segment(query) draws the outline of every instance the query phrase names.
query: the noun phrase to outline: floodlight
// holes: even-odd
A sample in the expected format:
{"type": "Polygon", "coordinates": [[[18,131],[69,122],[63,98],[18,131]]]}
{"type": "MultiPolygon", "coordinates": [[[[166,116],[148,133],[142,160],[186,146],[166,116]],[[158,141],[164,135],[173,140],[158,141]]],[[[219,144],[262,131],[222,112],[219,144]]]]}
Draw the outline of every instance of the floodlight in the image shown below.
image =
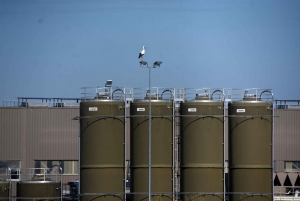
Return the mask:
{"type": "Polygon", "coordinates": [[[140,65],[143,66],[147,66],[149,64],[145,61],[140,61],[140,65]]]}
{"type": "Polygon", "coordinates": [[[110,80],[107,80],[105,84],[105,87],[111,87],[112,86],[112,82],[114,81],[110,80]]]}
{"type": "Polygon", "coordinates": [[[162,61],[155,61],[153,65],[154,69],[156,67],[160,67],[160,66],[162,63],[162,61]]]}

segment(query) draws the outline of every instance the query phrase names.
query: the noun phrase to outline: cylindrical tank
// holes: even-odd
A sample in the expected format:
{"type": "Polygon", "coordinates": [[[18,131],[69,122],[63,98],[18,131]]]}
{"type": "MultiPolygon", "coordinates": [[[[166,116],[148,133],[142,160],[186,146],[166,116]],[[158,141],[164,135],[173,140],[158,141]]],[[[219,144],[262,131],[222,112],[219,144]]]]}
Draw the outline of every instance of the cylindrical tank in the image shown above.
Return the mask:
{"type": "MultiPolygon", "coordinates": [[[[172,183],[172,169],[173,165],[172,154],[172,102],[163,100],[151,100],[151,116],[152,114],[151,126],[151,192],[159,195],[152,196],[152,199],[165,200],[172,200],[172,194],[173,190],[172,183]]],[[[148,146],[149,140],[148,136],[149,124],[148,118],[149,112],[149,99],[145,98],[145,100],[136,101],[131,103],[130,109],[131,117],[131,171],[130,175],[131,179],[131,193],[134,193],[131,198],[135,201],[139,201],[148,199],[148,146]]]]}
{"type": "Polygon", "coordinates": [[[236,101],[228,104],[229,124],[229,184],[230,200],[234,201],[243,200],[256,200],[263,201],[272,200],[272,149],[272,114],[273,106],[272,102],[263,101],[254,97],[245,97],[240,101],[236,101]]]}
{"type": "MultiPolygon", "coordinates": [[[[26,198],[33,198],[31,199],[25,199],[30,201],[41,200],[52,200],[59,201],[61,197],[61,182],[59,181],[21,181],[17,183],[17,197],[26,198]]],[[[19,199],[17,200],[21,200],[23,199],[19,199]]]]}
{"type": "Polygon", "coordinates": [[[194,100],[181,103],[181,138],[180,142],[181,150],[181,161],[180,165],[181,169],[181,190],[182,200],[202,200],[215,201],[223,200],[224,185],[223,181],[224,173],[223,163],[224,159],[224,147],[223,143],[224,137],[224,122],[223,118],[224,112],[224,101],[214,101],[207,96],[201,97],[196,96],[194,100]],[[197,192],[197,194],[193,194],[192,192],[197,192]]]}
{"type": "Polygon", "coordinates": [[[125,133],[124,129],[125,121],[125,105],[123,101],[106,99],[96,99],[80,103],[80,114],[81,118],[80,123],[80,188],[81,200],[119,200],[123,200],[125,191],[124,170],[125,158],[124,151],[125,133]],[[115,194],[110,196],[107,195],[103,196],[95,193],[108,194],[115,194]],[[90,195],[94,193],[96,195],[90,195]]]}
{"type": "Polygon", "coordinates": [[[5,181],[0,181],[0,197],[3,198],[2,201],[6,201],[9,200],[9,195],[10,197],[9,192],[10,192],[9,185],[10,187],[9,182],[5,181]]]}

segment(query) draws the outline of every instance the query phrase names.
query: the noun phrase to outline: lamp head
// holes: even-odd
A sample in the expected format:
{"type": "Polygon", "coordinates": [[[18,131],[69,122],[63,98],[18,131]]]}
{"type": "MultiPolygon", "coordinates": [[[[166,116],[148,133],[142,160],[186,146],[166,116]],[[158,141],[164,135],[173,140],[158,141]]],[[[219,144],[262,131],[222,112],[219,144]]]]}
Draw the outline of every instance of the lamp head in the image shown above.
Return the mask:
{"type": "Polygon", "coordinates": [[[156,67],[160,67],[160,66],[162,63],[162,61],[155,61],[153,65],[154,69],[156,67]]]}
{"type": "Polygon", "coordinates": [[[107,80],[105,84],[105,87],[111,87],[112,86],[112,82],[114,81],[110,80],[107,80]]]}
{"type": "Polygon", "coordinates": [[[140,61],[140,66],[148,66],[148,63],[145,61],[140,61]]]}

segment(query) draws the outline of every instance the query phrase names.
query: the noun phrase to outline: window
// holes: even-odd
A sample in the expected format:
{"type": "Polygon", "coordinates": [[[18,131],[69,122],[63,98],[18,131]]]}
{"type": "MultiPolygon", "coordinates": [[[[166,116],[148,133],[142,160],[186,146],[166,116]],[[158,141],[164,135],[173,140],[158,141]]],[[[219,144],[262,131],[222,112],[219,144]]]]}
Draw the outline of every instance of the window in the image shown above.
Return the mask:
{"type": "Polygon", "coordinates": [[[284,164],[284,168],[286,172],[300,172],[300,161],[285,161],[284,164]]]}
{"type": "Polygon", "coordinates": [[[0,160],[0,167],[2,166],[6,166],[12,169],[20,169],[20,164],[22,163],[18,160],[0,160]]]}
{"type": "Polygon", "coordinates": [[[6,167],[9,167],[11,171],[11,179],[19,179],[19,171],[21,167],[21,161],[19,160],[0,160],[0,168],[1,166],[0,174],[7,174],[6,172],[6,170],[7,172],[6,167]]]}
{"type": "Polygon", "coordinates": [[[62,174],[69,175],[79,174],[78,173],[78,161],[64,161],[44,160],[36,160],[34,166],[36,168],[52,168],[54,166],[60,166],[62,169],[62,174]]]}

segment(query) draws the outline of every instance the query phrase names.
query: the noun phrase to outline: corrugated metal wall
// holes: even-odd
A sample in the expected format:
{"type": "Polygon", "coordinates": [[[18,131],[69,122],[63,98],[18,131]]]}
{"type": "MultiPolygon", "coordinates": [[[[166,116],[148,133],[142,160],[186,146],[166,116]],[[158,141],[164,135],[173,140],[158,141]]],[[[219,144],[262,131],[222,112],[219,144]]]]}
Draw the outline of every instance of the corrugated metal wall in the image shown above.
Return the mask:
{"type": "Polygon", "coordinates": [[[25,159],[26,148],[26,144],[23,143],[26,142],[26,136],[21,136],[21,133],[24,133],[24,130],[26,130],[26,124],[24,120],[26,117],[26,110],[22,108],[0,108],[0,140],[1,144],[0,149],[0,159],[3,160],[20,160],[24,157],[25,159]]]}
{"type": "MultiPolygon", "coordinates": [[[[71,119],[79,115],[79,108],[52,108],[44,107],[10,108],[4,107],[0,109],[0,140],[1,144],[0,149],[0,160],[21,160],[21,168],[34,168],[34,160],[78,160],[78,134],[79,122],[71,119]]],[[[74,180],[73,176],[68,176],[73,180],[74,180]]]]}
{"type": "Polygon", "coordinates": [[[275,171],[278,172],[284,172],[284,161],[300,161],[300,109],[277,109],[273,112],[276,117],[274,119],[274,143],[275,151],[274,149],[275,171]]]}

